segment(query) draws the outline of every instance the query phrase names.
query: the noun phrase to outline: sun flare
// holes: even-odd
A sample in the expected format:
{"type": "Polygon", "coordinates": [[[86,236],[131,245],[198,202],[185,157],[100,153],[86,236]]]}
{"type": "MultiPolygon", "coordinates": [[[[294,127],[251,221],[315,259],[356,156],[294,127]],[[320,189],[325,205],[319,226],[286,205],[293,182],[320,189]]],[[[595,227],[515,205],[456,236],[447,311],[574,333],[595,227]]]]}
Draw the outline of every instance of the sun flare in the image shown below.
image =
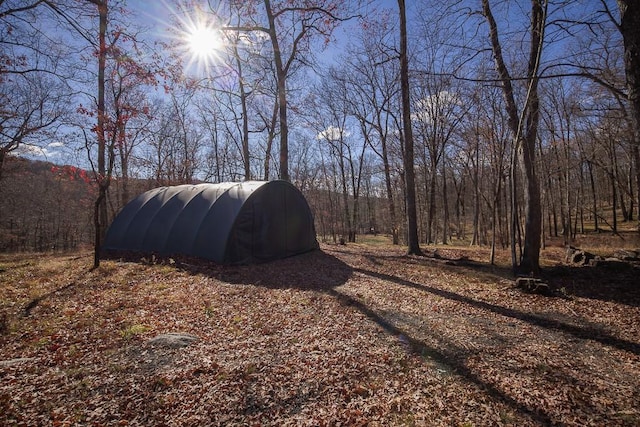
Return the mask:
{"type": "Polygon", "coordinates": [[[193,6],[193,2],[187,3],[178,2],[177,8],[172,11],[174,22],[170,30],[181,55],[185,62],[185,69],[190,74],[199,76],[213,74],[217,66],[222,63],[226,48],[224,28],[219,18],[216,10],[208,9],[207,4],[193,6]]]}
{"type": "Polygon", "coordinates": [[[186,35],[186,41],[190,52],[200,61],[210,62],[217,54],[220,47],[220,36],[219,32],[210,26],[199,24],[190,29],[190,30],[186,35]]]}

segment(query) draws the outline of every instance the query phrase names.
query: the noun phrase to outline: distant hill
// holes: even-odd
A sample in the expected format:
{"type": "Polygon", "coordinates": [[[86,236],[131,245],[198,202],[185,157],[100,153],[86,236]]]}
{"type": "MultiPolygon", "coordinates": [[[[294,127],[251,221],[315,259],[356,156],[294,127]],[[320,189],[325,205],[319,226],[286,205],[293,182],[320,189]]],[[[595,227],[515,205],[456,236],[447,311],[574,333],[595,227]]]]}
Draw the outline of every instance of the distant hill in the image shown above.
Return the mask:
{"type": "MultiPolygon", "coordinates": [[[[0,182],[0,252],[27,251],[73,250],[85,246],[91,245],[93,237],[93,206],[96,196],[95,186],[91,177],[91,172],[72,166],[11,156],[5,161],[3,178],[0,182]]],[[[115,215],[120,210],[119,195],[120,184],[116,179],[113,183],[109,205],[111,214],[115,215]]],[[[130,180],[130,198],[154,186],[152,182],[145,180],[130,180]]]]}

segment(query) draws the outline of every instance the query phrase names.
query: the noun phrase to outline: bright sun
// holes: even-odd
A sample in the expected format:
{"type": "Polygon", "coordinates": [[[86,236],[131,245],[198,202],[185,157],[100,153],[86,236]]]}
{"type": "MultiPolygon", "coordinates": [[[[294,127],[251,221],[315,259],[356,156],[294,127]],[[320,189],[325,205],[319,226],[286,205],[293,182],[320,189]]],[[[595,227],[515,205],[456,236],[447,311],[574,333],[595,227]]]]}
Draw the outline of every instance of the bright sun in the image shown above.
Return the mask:
{"type": "Polygon", "coordinates": [[[213,28],[206,25],[200,24],[195,26],[186,34],[187,42],[189,49],[199,62],[211,62],[217,54],[220,47],[220,33],[213,28]]]}
{"type": "Polygon", "coordinates": [[[207,75],[213,72],[225,54],[226,45],[225,40],[224,27],[221,23],[216,10],[211,9],[207,2],[200,4],[200,0],[177,0],[177,9],[171,11],[174,22],[171,27],[171,31],[175,39],[175,45],[179,48],[182,58],[186,61],[184,70],[197,75],[207,75]]]}

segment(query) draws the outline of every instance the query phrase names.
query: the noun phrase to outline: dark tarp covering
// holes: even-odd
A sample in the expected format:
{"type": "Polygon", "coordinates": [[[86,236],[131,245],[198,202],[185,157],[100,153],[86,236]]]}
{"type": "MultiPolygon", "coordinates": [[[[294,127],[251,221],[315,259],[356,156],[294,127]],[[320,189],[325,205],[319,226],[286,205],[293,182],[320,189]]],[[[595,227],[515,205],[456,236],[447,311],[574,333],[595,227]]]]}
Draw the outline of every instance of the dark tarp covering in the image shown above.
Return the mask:
{"type": "Polygon", "coordinates": [[[251,181],[236,183],[185,185],[156,188],[140,195],[127,204],[116,217],[107,231],[103,248],[105,252],[130,252],[151,253],[164,256],[175,255],[194,256],[222,263],[254,263],[272,260],[306,252],[318,248],[312,214],[302,193],[289,182],[277,180],[273,181],[251,181]]]}

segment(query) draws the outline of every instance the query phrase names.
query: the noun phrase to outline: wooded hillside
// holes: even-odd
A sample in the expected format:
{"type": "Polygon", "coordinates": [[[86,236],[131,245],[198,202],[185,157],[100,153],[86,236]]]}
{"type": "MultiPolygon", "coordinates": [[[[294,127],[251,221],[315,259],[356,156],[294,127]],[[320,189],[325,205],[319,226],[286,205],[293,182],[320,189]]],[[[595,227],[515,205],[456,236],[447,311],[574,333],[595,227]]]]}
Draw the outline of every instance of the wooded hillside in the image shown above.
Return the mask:
{"type": "MultiPolygon", "coordinates": [[[[91,246],[93,237],[92,206],[95,200],[95,186],[88,176],[92,173],[69,165],[61,166],[49,163],[10,156],[5,165],[5,175],[0,185],[0,252],[65,251],[81,249],[91,246]]],[[[636,231],[634,221],[627,221],[618,213],[618,233],[614,233],[611,229],[613,211],[610,203],[601,201],[600,214],[596,217],[582,210],[583,215],[574,218],[575,228],[570,240],[573,245],[584,246],[591,251],[600,247],[610,250],[640,247],[640,237],[636,231]],[[596,221],[600,225],[596,233],[595,228],[596,221]]],[[[340,207],[344,195],[321,188],[307,188],[305,195],[314,215],[318,237],[322,241],[335,243],[346,237],[343,211],[340,207]]],[[[384,196],[366,192],[358,201],[360,221],[355,230],[360,240],[368,235],[385,235],[392,240],[393,236],[385,233],[385,226],[390,220],[389,206],[384,196]]],[[[466,210],[473,201],[472,195],[465,192],[457,199],[456,210],[461,215],[450,226],[451,235],[448,242],[456,246],[470,244],[473,240],[473,224],[466,210]]],[[[547,210],[546,214],[543,241],[552,246],[563,245],[564,241],[557,211],[547,210]]],[[[110,217],[115,216],[122,207],[122,183],[117,178],[111,187],[108,200],[110,217]]],[[[157,186],[154,180],[128,179],[128,193],[130,198],[157,186]]],[[[484,227],[479,234],[478,244],[487,246],[491,243],[489,229],[484,227]]],[[[496,242],[503,249],[508,247],[507,235],[503,234],[496,242]]]]}
{"type": "MultiPolygon", "coordinates": [[[[85,241],[93,226],[96,245],[116,212],[138,191],[136,179],[156,186],[206,181],[213,182],[279,178],[292,181],[310,199],[321,239],[356,241],[358,235],[372,231],[391,235],[395,243],[407,243],[407,235],[417,235],[416,244],[446,244],[454,240],[511,249],[514,271],[535,274],[544,237],[562,236],[563,244],[574,243],[578,235],[601,231],[640,231],[640,113],[637,77],[637,3],[606,0],[585,3],[571,0],[519,2],[469,1],[427,5],[351,0],[212,2],[197,8],[179,0],[170,2],[174,7],[153,9],[166,20],[143,19],[145,11],[116,0],[26,2],[21,8],[8,1],[1,4],[0,79],[0,186],[5,212],[0,219],[4,249],[14,250],[74,247],[85,241]],[[83,200],[81,180],[56,178],[32,191],[11,170],[10,155],[62,157],[62,152],[74,153],[72,167],[86,170],[88,199],[83,200]],[[95,213],[72,217],[60,201],[72,199],[95,213]],[[35,200],[45,201],[54,221],[44,221],[42,208],[20,209],[35,200]]],[[[32,171],[35,178],[49,173],[32,171]]]]}

